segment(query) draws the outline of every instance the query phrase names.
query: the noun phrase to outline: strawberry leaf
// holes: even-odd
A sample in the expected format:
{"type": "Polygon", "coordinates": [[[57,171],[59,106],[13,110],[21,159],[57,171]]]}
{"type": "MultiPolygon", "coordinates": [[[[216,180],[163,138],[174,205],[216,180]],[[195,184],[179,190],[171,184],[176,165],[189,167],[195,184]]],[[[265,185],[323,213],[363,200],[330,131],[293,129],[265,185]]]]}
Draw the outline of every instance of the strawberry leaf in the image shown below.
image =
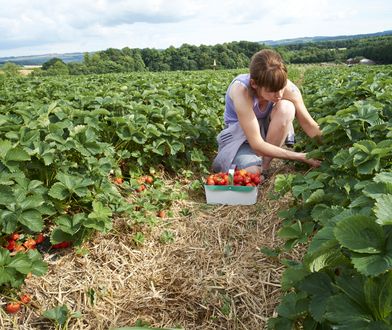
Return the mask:
{"type": "Polygon", "coordinates": [[[383,246],[385,242],[385,236],[382,227],[377,224],[373,219],[362,215],[353,215],[345,218],[338,222],[334,230],[335,237],[341,245],[353,251],[361,253],[379,253],[383,250],[383,246]]]}
{"type": "Polygon", "coordinates": [[[377,218],[376,222],[381,225],[391,225],[392,223],[392,194],[386,194],[381,196],[376,199],[375,209],[375,213],[377,217],[377,218]]]}

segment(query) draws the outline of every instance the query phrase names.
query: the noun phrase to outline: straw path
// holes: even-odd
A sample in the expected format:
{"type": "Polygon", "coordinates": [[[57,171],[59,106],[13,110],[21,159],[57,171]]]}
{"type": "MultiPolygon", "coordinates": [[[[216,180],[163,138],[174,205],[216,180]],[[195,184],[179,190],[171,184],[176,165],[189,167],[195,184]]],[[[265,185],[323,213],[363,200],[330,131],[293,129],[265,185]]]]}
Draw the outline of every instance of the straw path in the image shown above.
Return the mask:
{"type": "MultiPolygon", "coordinates": [[[[53,323],[40,317],[43,311],[65,303],[71,311],[81,311],[82,317],[70,320],[68,328],[96,330],[135,325],[138,319],[156,327],[192,329],[199,330],[219,329],[230,330],[239,329],[250,330],[265,329],[267,319],[272,316],[280,295],[280,279],[284,269],[277,259],[264,256],[258,249],[263,245],[274,249],[283,243],[277,239],[276,233],[280,225],[277,211],[289,205],[289,198],[277,201],[267,198],[273,184],[266,182],[261,188],[257,204],[250,206],[218,206],[206,205],[202,196],[197,196],[189,200],[176,202],[172,209],[174,216],[163,220],[155,227],[145,227],[146,241],[142,246],[135,246],[131,238],[136,231],[129,224],[129,219],[117,218],[114,222],[114,230],[106,235],[98,234],[84,246],[90,252],[82,257],[69,249],[56,256],[44,256],[49,264],[49,271],[44,277],[33,277],[27,280],[23,290],[33,296],[33,303],[15,316],[0,313],[0,329],[54,329],[53,323]],[[164,230],[174,233],[174,241],[164,244],[160,238],[164,230]],[[187,216],[180,216],[183,208],[191,210],[187,216]]],[[[292,251],[289,257],[295,259],[302,257],[300,251],[292,251]]]]}

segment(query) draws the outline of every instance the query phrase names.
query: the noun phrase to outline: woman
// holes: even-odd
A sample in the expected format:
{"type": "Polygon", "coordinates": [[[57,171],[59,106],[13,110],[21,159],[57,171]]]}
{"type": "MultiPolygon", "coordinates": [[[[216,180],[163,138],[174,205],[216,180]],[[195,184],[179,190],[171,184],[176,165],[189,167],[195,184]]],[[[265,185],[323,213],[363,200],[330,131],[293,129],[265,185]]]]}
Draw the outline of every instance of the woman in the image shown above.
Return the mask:
{"type": "Polygon", "coordinates": [[[253,55],[250,65],[250,73],[237,76],[229,85],[226,95],[226,105],[224,115],[225,128],[217,137],[219,147],[217,155],[213,163],[213,169],[218,172],[227,171],[233,165],[253,173],[266,173],[269,169],[272,158],[276,158],[301,161],[315,167],[320,166],[320,161],[306,158],[306,154],[281,148],[289,133],[293,133],[292,121],[295,117],[307,135],[312,138],[320,136],[321,132],[317,123],[313,119],[306,108],[299,90],[287,77],[287,70],[279,54],[272,50],[264,49],[253,55]]]}

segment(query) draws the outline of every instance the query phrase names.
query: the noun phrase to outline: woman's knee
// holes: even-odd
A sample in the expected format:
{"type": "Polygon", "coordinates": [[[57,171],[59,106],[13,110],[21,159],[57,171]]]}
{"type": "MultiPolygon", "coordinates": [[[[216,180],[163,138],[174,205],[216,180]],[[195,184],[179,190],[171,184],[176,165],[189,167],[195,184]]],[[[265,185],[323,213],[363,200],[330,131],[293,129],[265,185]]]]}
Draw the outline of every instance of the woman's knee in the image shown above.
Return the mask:
{"type": "Polygon", "coordinates": [[[288,123],[293,121],[295,117],[295,108],[294,103],[288,100],[279,100],[281,101],[277,102],[271,114],[271,120],[275,119],[275,117],[279,118],[282,122],[288,123]]]}

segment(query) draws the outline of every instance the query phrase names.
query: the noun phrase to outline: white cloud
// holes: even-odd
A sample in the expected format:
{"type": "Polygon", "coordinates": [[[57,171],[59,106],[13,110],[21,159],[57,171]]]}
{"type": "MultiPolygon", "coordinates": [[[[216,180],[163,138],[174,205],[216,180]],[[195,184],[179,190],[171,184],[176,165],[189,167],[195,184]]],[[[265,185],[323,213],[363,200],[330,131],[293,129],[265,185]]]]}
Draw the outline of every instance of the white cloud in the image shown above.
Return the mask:
{"type": "Polygon", "coordinates": [[[238,40],[256,41],[320,35],[332,35],[366,33],[376,32],[391,29],[392,6],[389,0],[373,0],[370,4],[363,0],[349,0],[345,1],[331,0],[287,0],[273,1],[249,0],[221,0],[217,1],[197,0],[111,0],[12,0],[0,0],[0,56],[39,54],[50,52],[70,52],[100,50],[111,47],[120,48],[127,46],[133,48],[165,48],[171,45],[177,47],[184,43],[199,45],[204,44],[213,44],[238,40]]]}

